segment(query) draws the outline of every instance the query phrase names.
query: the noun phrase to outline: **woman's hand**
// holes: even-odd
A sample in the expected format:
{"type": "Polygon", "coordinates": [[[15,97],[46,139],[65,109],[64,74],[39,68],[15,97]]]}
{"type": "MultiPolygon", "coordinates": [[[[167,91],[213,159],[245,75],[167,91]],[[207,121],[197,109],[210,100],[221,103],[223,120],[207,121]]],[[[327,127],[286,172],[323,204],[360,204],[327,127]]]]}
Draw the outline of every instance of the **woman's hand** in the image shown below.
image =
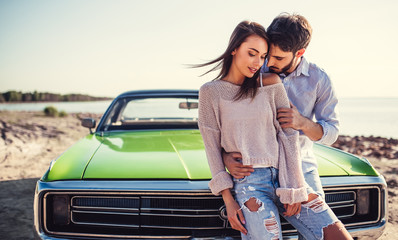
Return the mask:
{"type": "Polygon", "coordinates": [[[235,200],[232,195],[229,189],[226,189],[222,191],[222,193],[223,199],[226,206],[228,220],[230,223],[232,228],[241,232],[246,235],[248,231],[244,228],[243,224],[245,224],[245,220],[241,209],[239,205],[235,200]]]}
{"type": "Polygon", "coordinates": [[[245,224],[245,220],[241,209],[237,202],[234,199],[234,201],[227,204],[226,203],[226,208],[229,222],[230,222],[232,228],[241,232],[246,235],[247,234],[247,230],[244,228],[243,224],[245,224]]]}
{"type": "Polygon", "coordinates": [[[288,216],[288,217],[299,214],[301,210],[301,203],[295,203],[291,205],[289,204],[284,204],[284,206],[286,210],[283,214],[285,215],[283,216],[288,216]]]}

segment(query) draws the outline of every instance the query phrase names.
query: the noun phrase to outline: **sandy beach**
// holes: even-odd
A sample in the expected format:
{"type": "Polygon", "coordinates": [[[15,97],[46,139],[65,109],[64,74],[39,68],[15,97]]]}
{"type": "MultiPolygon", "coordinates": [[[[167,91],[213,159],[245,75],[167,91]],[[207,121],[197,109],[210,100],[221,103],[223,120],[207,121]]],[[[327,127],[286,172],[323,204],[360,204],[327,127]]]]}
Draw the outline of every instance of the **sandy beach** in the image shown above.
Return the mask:
{"type": "MultiPolygon", "coordinates": [[[[42,112],[12,112],[0,111],[0,190],[0,239],[33,239],[33,198],[36,181],[42,176],[49,166],[50,161],[58,156],[79,139],[88,134],[90,130],[81,127],[79,118],[88,116],[99,119],[101,115],[89,114],[71,114],[63,118],[53,118],[44,116],[42,112]]],[[[388,185],[389,218],[387,228],[380,240],[395,239],[398,235],[398,140],[375,137],[347,136],[340,136],[338,140],[333,146],[358,155],[366,157],[385,178],[388,185]]]]}

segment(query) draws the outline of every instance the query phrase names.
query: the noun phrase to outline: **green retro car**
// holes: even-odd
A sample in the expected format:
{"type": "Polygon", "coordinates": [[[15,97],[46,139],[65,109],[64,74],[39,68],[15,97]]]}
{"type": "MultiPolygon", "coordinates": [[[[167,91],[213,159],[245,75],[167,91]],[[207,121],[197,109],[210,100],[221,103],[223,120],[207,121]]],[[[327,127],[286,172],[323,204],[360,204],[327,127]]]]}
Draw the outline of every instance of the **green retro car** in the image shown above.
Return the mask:
{"type": "MultiPolygon", "coordinates": [[[[198,103],[198,90],[148,90],[123,93],[115,99],[103,116],[94,132],[91,131],[97,125],[93,119],[84,119],[82,124],[90,129],[90,134],[71,147],[58,158],[52,161],[48,170],[37,183],[34,205],[35,236],[39,239],[125,239],[129,238],[150,239],[240,239],[240,234],[231,228],[227,220],[225,208],[221,197],[212,195],[208,187],[208,182],[211,177],[201,136],[197,125],[198,103]]],[[[367,160],[330,147],[316,144],[314,149],[319,163],[319,170],[326,195],[326,201],[356,239],[375,239],[381,235],[386,223],[386,208],[387,200],[385,180],[371,165],[367,160]]],[[[287,222],[283,222],[283,236],[287,239],[297,239],[297,232],[287,222]]]]}

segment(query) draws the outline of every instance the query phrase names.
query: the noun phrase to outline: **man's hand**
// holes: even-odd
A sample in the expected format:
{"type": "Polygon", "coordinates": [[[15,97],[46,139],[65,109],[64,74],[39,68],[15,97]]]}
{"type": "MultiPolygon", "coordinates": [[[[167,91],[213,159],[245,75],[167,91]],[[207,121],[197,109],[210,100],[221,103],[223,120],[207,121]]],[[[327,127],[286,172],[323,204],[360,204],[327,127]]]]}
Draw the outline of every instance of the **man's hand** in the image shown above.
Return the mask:
{"type": "Polygon", "coordinates": [[[288,217],[299,214],[301,210],[301,203],[295,203],[291,205],[287,204],[284,204],[284,206],[286,210],[283,214],[285,215],[283,216],[288,216],[288,217]]]}
{"type": "Polygon", "coordinates": [[[301,130],[307,137],[313,141],[319,141],[323,136],[323,129],[321,125],[301,115],[295,106],[291,102],[290,104],[291,108],[281,108],[277,110],[277,118],[282,128],[292,128],[296,130],[301,130]]]}
{"type": "Polygon", "coordinates": [[[303,127],[305,123],[306,118],[301,115],[298,111],[296,107],[291,103],[290,104],[291,108],[281,108],[277,110],[277,118],[282,128],[292,128],[296,130],[302,130],[303,127]]]}
{"type": "Polygon", "coordinates": [[[223,150],[223,160],[224,164],[232,176],[237,179],[240,179],[246,176],[249,176],[254,170],[252,166],[253,165],[244,165],[238,160],[242,160],[242,155],[239,153],[235,152],[231,153],[227,153],[223,150]]]}

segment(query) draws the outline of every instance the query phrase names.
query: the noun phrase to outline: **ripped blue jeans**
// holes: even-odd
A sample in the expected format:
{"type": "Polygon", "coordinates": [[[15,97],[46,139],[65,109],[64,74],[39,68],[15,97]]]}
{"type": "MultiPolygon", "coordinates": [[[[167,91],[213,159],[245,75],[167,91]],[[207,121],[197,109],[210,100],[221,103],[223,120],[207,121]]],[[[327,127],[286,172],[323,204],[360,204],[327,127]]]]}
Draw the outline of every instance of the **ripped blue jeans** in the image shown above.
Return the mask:
{"type": "MultiPolygon", "coordinates": [[[[270,167],[268,168],[255,168],[252,174],[242,179],[234,179],[234,187],[236,199],[242,209],[246,222],[245,226],[248,231],[247,235],[242,234],[242,239],[282,239],[281,223],[279,214],[283,214],[285,210],[283,205],[276,194],[276,190],[279,186],[278,175],[278,169],[270,167]],[[245,205],[249,200],[258,203],[256,209],[250,208],[245,205]]],[[[322,198],[318,197],[310,202],[302,205],[301,212],[297,215],[290,217],[285,217],[287,221],[295,227],[307,240],[318,239],[323,239],[323,228],[339,221],[335,215],[322,198]]]]}

